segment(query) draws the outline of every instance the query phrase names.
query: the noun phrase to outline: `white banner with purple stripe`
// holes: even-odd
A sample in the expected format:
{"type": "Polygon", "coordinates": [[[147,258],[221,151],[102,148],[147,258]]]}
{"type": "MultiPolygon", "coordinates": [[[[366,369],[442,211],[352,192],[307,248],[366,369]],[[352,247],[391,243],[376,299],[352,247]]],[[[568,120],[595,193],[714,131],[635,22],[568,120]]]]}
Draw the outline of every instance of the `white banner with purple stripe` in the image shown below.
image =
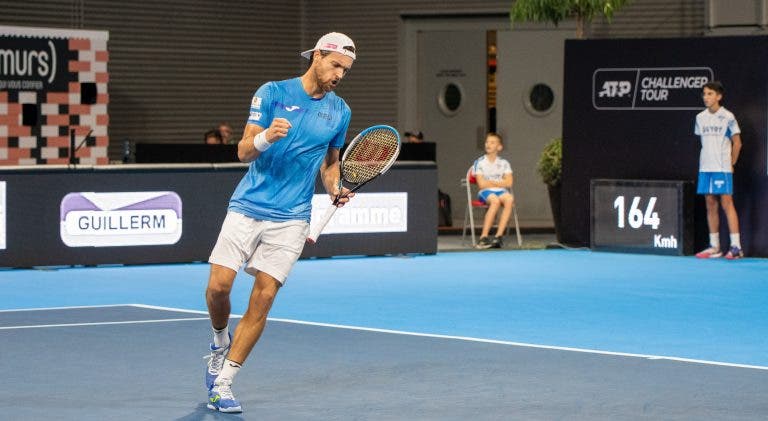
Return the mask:
{"type": "Polygon", "coordinates": [[[119,246],[164,245],[175,244],[180,239],[182,232],[182,203],[180,197],[174,192],[87,192],[69,193],[62,199],[60,209],[61,239],[68,247],[104,247],[119,246]]]}

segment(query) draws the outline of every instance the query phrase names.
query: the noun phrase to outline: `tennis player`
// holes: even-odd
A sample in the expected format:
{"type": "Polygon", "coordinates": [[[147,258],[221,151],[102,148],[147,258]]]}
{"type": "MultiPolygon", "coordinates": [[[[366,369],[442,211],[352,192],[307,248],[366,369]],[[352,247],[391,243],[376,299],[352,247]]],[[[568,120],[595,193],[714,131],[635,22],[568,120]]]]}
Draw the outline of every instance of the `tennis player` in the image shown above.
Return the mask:
{"type": "Polygon", "coordinates": [[[733,167],[737,162],[742,145],[739,126],[733,114],[720,104],[724,91],[723,85],[717,81],[711,81],[703,86],[703,101],[706,109],[697,115],[695,121],[695,134],[700,136],[702,145],[700,159],[697,193],[705,196],[710,242],[709,247],[695,255],[700,258],[717,258],[722,256],[719,237],[719,219],[718,198],[726,216],[730,234],[730,247],[725,256],[728,260],[744,257],[740,241],[738,217],[733,201],[733,167]]]}
{"type": "MultiPolygon", "coordinates": [[[[222,412],[242,412],[241,406],[232,393],[231,386],[236,375],[263,331],[268,314],[276,295],[302,251],[308,232],[315,181],[318,170],[324,186],[333,201],[339,193],[339,151],[344,143],[351,116],[350,106],[333,92],[350,69],[356,57],[355,45],[349,37],[340,33],[329,33],[320,38],[313,49],[300,54],[311,61],[308,70],[301,77],[263,84],[256,92],[251,101],[250,112],[242,139],[238,142],[238,156],[241,161],[250,163],[249,169],[233,193],[222,228],[209,260],[211,266],[206,298],[213,329],[213,339],[206,371],[206,383],[209,397],[208,408],[222,412]],[[230,292],[237,273],[244,264],[245,272],[255,277],[247,310],[231,337],[228,327],[230,312],[230,292]]],[[[342,197],[337,206],[343,206],[350,198],[342,197]]]]}

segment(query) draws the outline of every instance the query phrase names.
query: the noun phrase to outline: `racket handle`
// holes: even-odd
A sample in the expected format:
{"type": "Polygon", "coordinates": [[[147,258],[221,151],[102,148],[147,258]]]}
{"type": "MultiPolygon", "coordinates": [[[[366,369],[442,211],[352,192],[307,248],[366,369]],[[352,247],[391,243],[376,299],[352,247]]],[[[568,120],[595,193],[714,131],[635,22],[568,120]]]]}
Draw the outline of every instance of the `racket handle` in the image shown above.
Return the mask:
{"type": "Polygon", "coordinates": [[[311,231],[309,236],[306,241],[311,244],[316,243],[317,239],[338,208],[334,205],[331,205],[323,216],[320,220],[311,231]]]}

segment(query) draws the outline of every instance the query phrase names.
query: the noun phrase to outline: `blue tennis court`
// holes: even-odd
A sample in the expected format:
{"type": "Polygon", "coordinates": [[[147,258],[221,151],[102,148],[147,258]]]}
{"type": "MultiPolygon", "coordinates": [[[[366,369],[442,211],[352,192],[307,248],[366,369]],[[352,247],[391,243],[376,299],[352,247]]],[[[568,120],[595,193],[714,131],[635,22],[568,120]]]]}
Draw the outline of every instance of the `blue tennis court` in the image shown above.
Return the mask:
{"type": "MultiPolygon", "coordinates": [[[[768,266],[766,259],[719,260],[555,250],[457,252],[423,256],[339,258],[300,261],[276,300],[267,329],[238,378],[235,391],[246,412],[238,416],[215,413],[204,407],[203,367],[210,331],[203,294],[208,268],[205,264],[149,265],[0,271],[0,338],[6,346],[0,364],[5,377],[0,400],[9,419],[467,419],[764,419],[768,413],[768,283],[764,279],[768,266]]],[[[233,314],[243,313],[251,284],[250,277],[240,273],[232,296],[233,314]]]]}

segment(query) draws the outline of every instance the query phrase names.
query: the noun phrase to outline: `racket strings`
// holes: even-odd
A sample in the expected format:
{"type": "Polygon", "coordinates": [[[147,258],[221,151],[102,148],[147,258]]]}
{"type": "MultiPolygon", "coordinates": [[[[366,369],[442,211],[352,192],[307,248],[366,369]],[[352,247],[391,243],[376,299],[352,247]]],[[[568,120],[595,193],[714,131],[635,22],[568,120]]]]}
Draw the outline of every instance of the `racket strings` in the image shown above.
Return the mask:
{"type": "Polygon", "coordinates": [[[342,163],[342,170],[346,181],[353,183],[362,183],[375,177],[389,165],[397,153],[399,140],[397,134],[387,129],[380,129],[378,130],[373,130],[365,135],[356,142],[350,146],[350,149],[342,163]]]}

